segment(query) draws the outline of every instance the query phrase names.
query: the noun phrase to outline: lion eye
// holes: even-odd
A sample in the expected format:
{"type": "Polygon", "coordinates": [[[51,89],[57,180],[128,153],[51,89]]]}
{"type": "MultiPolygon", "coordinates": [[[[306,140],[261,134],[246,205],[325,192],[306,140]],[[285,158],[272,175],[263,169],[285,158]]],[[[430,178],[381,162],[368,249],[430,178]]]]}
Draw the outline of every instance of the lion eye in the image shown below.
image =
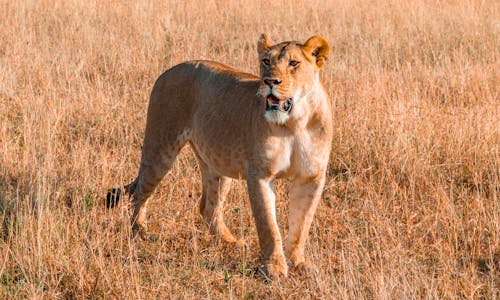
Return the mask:
{"type": "Polygon", "coordinates": [[[295,67],[299,65],[301,63],[299,61],[295,61],[293,60],[289,62],[289,64],[290,66],[295,67]]]}
{"type": "Polygon", "coordinates": [[[269,66],[270,64],[270,60],[266,58],[267,59],[263,59],[262,62],[265,66],[269,66]]]}

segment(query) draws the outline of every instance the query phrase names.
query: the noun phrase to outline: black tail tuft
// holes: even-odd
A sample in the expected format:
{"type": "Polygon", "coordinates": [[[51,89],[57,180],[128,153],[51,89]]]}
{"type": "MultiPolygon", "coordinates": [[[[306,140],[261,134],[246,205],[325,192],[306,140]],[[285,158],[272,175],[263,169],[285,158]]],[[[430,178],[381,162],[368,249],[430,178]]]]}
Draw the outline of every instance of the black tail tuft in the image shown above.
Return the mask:
{"type": "Polygon", "coordinates": [[[122,192],[120,188],[114,188],[110,190],[109,190],[106,196],[106,206],[107,208],[111,208],[115,207],[118,203],[120,199],[121,193],[122,192]]]}

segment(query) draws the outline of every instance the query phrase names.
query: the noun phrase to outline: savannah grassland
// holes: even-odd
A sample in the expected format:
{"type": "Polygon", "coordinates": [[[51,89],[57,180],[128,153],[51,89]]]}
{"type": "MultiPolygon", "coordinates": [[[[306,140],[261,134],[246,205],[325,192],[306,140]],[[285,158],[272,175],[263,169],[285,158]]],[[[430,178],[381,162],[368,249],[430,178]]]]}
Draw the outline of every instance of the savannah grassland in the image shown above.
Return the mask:
{"type": "MultiPolygon", "coordinates": [[[[266,2],[239,1],[96,1],[0,1],[0,298],[52,298],[163,299],[223,298],[244,299],[277,298],[302,299],[500,299],[500,4],[496,1],[277,1],[266,2]],[[321,75],[333,106],[334,138],[326,187],[311,230],[307,252],[316,265],[317,275],[307,276],[291,272],[288,279],[267,283],[252,270],[259,264],[257,237],[244,182],[235,182],[224,211],[230,228],[249,245],[249,250],[233,248],[210,236],[197,211],[201,187],[199,170],[192,152],[186,147],[151,199],[149,227],[159,240],[131,240],[127,200],[111,211],[104,207],[106,189],[130,182],[135,177],[139,163],[148,98],[157,75],[175,64],[192,59],[216,60],[257,74],[256,40],[263,31],[276,41],[305,40],[315,33],[326,37],[332,45],[331,56],[321,75]]],[[[286,236],[287,208],[287,181],[277,183],[279,225],[286,236]]]]}

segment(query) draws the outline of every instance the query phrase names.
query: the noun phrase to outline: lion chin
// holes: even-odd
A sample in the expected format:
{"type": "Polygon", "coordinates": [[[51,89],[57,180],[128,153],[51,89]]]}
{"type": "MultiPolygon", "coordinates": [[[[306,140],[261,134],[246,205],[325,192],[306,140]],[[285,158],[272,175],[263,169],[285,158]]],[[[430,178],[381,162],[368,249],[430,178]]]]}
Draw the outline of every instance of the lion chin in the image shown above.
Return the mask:
{"type": "Polygon", "coordinates": [[[270,123],[274,124],[281,125],[285,124],[289,119],[290,117],[288,112],[284,112],[277,110],[267,110],[264,115],[265,119],[270,123]]]}

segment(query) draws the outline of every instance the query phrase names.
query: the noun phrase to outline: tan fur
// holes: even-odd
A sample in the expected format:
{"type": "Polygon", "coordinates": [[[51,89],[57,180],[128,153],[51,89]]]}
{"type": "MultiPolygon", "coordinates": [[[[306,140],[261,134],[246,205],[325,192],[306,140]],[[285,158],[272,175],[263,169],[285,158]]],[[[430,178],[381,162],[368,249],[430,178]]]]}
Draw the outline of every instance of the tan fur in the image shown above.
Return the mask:
{"type": "Polygon", "coordinates": [[[280,232],[276,221],[273,179],[283,177],[291,179],[289,229],[286,244],[286,253],[294,266],[305,264],[304,245],[323,188],[332,139],[331,109],[327,96],[319,80],[319,71],[326,60],[329,50],[328,44],[322,37],[313,37],[304,43],[288,42],[273,45],[264,34],[257,44],[262,71],[260,77],[238,71],[219,63],[208,61],[193,61],[180,64],[163,73],[154,85],[150,100],[141,162],[138,177],[125,188],[133,197],[133,225],[135,231],[143,229],[148,197],[172,165],[181,148],[189,141],[199,161],[203,180],[203,191],[200,206],[200,212],[209,225],[212,233],[220,236],[228,242],[242,243],[233,236],[224,223],[222,211],[224,201],[230,187],[231,178],[247,180],[249,194],[258,232],[263,262],[270,275],[287,275],[288,268],[285,259],[280,232]],[[293,106],[291,112],[266,111],[266,98],[271,92],[282,100],[293,96],[293,106]],[[279,84],[271,87],[261,79],[275,79],[279,84]],[[297,66],[289,65],[291,61],[300,62],[297,66]]]}

